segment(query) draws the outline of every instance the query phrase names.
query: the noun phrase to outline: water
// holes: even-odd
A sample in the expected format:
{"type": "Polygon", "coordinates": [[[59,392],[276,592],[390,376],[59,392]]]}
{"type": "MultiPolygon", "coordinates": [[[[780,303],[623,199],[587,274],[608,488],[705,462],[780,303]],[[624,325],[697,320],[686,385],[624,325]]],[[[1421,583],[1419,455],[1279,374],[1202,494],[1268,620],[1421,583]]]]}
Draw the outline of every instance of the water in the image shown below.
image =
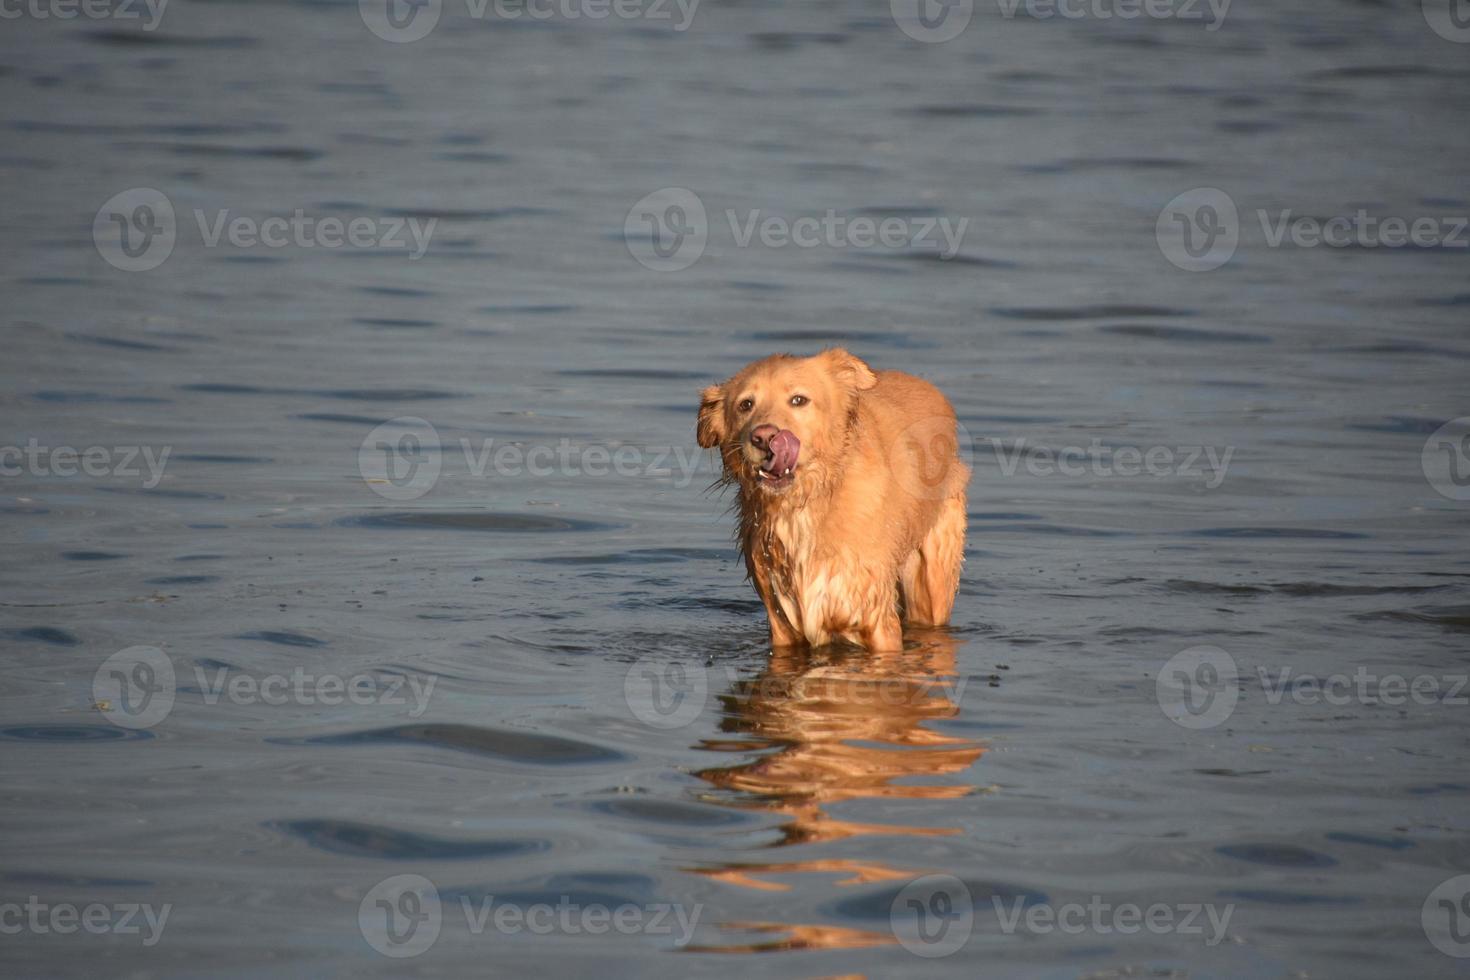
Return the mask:
{"type": "Polygon", "coordinates": [[[1420,457],[1440,424],[1467,413],[1467,249],[1271,246],[1256,212],[1450,218],[1469,212],[1465,47],[1435,35],[1416,3],[1235,5],[1221,24],[1002,16],[984,3],[963,35],[942,45],[909,41],[878,3],[710,3],[682,33],[656,21],[474,20],[452,2],[432,35],[409,45],[378,41],[350,3],[178,3],[153,33],[115,21],[13,19],[3,31],[4,444],[105,449],[101,475],[73,474],[51,454],[3,478],[3,901],[107,909],[102,935],[27,924],[0,952],[9,975],[425,976],[538,969],[580,975],[1451,976],[1461,965],[1430,942],[1461,921],[1430,892],[1470,868],[1464,676],[1470,614],[1469,505],[1433,489],[1420,457]],[[698,388],[771,351],[833,344],[936,381],[956,402],[974,459],[968,563],[952,630],[912,636],[903,655],[770,654],[693,426],[698,388]],[[738,246],[726,213],[971,219],[956,258],[892,248],[738,246]],[[222,211],[256,220],[438,218],[421,259],[402,249],[205,245],[222,211]],[[1200,186],[1222,189],[1239,209],[1240,248],[1221,269],[1185,272],[1164,256],[1154,226],[1172,197],[1200,186]],[[115,269],[93,247],[92,217],[109,197],[139,186],[161,191],[176,212],[173,254],[147,273],[115,269]],[[682,272],[644,269],[624,241],[629,208],[666,186],[695,191],[710,216],[706,252],[682,272]],[[379,422],[405,417],[387,436],[438,437],[442,470],[421,496],[395,500],[358,453],[379,422]],[[1391,705],[1347,687],[1329,702],[1310,683],[1359,671],[1438,683],[1435,695],[1391,705]],[[151,727],[130,728],[121,698],[140,666],[175,670],[171,709],[151,727]],[[1184,664],[1218,700],[1183,714],[1166,661],[1200,646],[1228,654],[1239,680],[1209,674],[1220,654],[1188,653],[1184,664]],[[911,899],[964,947],[943,958],[915,955],[911,899]],[[436,941],[405,918],[388,958],[386,922],[439,898],[436,941]],[[1118,909],[1158,904],[1176,925],[1124,933],[1118,909]],[[117,929],[127,905],[170,910],[158,935],[117,929]],[[578,915],[597,907],[644,917],[594,935],[578,915]],[[493,916],[542,909],[575,917],[546,929],[493,916]],[[1099,461],[1062,475],[1047,453],[1071,447],[1099,461]],[[429,879],[416,898],[373,889],[399,874],[429,879]],[[1084,914],[1081,929],[1047,928],[1045,912],[1084,914]]]}

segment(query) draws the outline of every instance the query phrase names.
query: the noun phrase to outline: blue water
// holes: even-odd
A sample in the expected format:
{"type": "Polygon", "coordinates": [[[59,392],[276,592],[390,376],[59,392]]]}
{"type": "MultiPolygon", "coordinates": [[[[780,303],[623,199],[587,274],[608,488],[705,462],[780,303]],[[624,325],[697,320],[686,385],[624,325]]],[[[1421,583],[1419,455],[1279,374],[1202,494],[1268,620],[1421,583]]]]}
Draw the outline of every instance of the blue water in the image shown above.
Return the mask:
{"type": "Polygon", "coordinates": [[[676,975],[1452,977],[1464,968],[1435,945],[1470,920],[1435,888],[1470,869],[1470,778],[1465,777],[1470,505],[1439,477],[1440,426],[1468,414],[1470,250],[1451,242],[1409,247],[1271,245],[1278,216],[1454,219],[1470,212],[1467,46],[1437,35],[1417,3],[1235,3],[1221,22],[1028,15],[981,3],[965,32],[941,45],[910,40],[881,3],[704,3],[684,31],[663,20],[477,18],[448,0],[432,34],[408,44],[379,40],[350,3],[175,2],[152,32],[133,21],[20,17],[0,31],[4,293],[0,446],[38,450],[1,478],[0,925],[32,906],[106,909],[97,933],[29,921],[0,941],[7,976],[676,975]],[[773,656],[693,426],[699,388],[774,350],[812,351],[831,343],[935,381],[956,403],[973,467],[966,573],[951,630],[912,636],[902,657],[835,651],[773,656]],[[823,217],[969,220],[952,259],[918,247],[741,244],[728,219],[823,217]],[[704,253],[678,272],[646,268],[630,209],[664,187],[692,191],[707,211],[704,253]],[[293,217],[405,223],[404,248],[208,243],[221,221],[293,217]],[[104,201],[149,187],[172,207],[172,251],[153,269],[135,272],[92,233],[104,201]],[[1229,196],[1239,245],[1218,269],[1190,272],[1160,212],[1198,187],[1229,196]],[[1175,925],[1127,932],[1117,910],[1157,905],[1175,925]],[[1386,675],[1436,684],[1433,694],[1386,704],[1386,675]],[[169,912],[159,930],[121,928],[128,907],[169,912]],[[596,929],[594,910],[628,910],[625,928],[596,929]],[[406,221],[436,222],[418,259],[406,221]],[[1371,676],[1328,699],[1313,681],[1371,676]],[[59,447],[100,451],[93,476],[59,447]],[[1079,929],[1046,925],[1072,909],[1079,929]]]}

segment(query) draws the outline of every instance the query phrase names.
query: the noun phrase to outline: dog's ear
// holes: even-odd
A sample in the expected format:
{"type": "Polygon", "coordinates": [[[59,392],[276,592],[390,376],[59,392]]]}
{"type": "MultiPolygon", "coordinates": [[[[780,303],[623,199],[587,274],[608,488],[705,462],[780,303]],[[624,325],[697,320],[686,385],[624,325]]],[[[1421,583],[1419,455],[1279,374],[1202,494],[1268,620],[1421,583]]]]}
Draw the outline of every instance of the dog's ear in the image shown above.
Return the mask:
{"type": "Polygon", "coordinates": [[[713,384],[702,391],[696,429],[697,443],[704,448],[712,448],[720,444],[726,435],[723,415],[724,397],[723,386],[713,384]]]}
{"type": "Polygon", "coordinates": [[[876,376],[869,365],[843,348],[830,348],[821,353],[833,373],[856,390],[861,391],[873,388],[877,382],[876,376]]]}

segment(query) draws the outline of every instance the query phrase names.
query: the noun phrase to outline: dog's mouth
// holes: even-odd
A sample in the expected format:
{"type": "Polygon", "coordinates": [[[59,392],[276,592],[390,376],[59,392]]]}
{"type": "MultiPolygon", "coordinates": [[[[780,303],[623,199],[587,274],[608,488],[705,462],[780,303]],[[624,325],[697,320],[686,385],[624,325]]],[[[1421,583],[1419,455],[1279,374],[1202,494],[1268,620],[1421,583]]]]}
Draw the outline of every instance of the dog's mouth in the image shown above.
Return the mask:
{"type": "Polygon", "coordinates": [[[794,482],[800,450],[800,441],[796,435],[788,430],[782,430],[769,439],[766,448],[766,455],[757,469],[757,479],[763,487],[773,490],[785,489],[794,482]]]}

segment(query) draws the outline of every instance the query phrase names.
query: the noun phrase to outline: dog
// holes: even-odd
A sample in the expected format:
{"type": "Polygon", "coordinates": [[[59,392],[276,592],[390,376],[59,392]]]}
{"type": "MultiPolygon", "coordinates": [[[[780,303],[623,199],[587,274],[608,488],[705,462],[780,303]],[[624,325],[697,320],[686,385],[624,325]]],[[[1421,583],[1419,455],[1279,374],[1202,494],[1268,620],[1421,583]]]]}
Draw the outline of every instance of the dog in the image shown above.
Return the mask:
{"type": "Polygon", "coordinates": [[[772,647],[821,646],[843,640],[876,651],[902,650],[902,624],[927,627],[947,625],[956,598],[963,559],[969,467],[961,460],[955,413],[946,397],[929,382],[898,371],[877,371],[844,349],[834,348],[804,359],[781,353],[752,363],[728,380],[703,390],[695,428],[699,446],[720,451],[723,483],[736,487],[737,538],[749,576],[767,612],[772,647]]]}

